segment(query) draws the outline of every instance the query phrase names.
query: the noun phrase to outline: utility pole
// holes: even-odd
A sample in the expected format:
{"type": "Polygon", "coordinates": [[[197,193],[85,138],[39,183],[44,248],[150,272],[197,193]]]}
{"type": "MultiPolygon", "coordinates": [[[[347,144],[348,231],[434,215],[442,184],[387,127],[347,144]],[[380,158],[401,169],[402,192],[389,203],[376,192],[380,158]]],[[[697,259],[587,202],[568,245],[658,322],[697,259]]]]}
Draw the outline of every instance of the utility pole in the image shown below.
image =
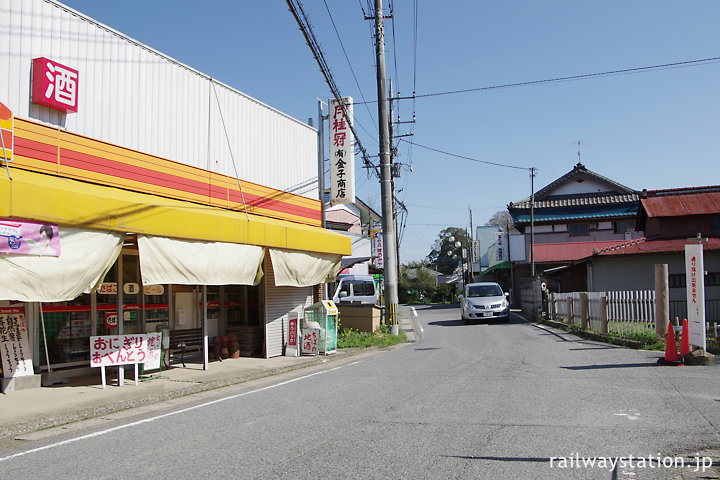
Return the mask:
{"type": "MultiPolygon", "coordinates": [[[[399,258],[399,237],[397,223],[397,203],[395,200],[396,196],[395,183],[396,174],[395,161],[394,136],[394,124],[393,120],[394,116],[394,103],[393,105],[394,95],[392,85],[392,79],[388,79],[387,83],[390,94],[389,101],[389,113],[388,111],[389,120],[388,125],[389,133],[390,163],[392,175],[392,194],[393,226],[396,233],[396,258],[399,258]]],[[[397,278],[400,279],[400,265],[398,260],[397,265],[397,278]]]]}
{"type": "Polygon", "coordinates": [[[322,110],[322,101],[318,99],[318,139],[317,143],[318,149],[318,182],[319,198],[321,205],[321,225],[324,230],[326,225],[325,212],[325,195],[324,158],[324,118],[322,110]]]}
{"type": "MultiPolygon", "coordinates": [[[[324,118],[323,114],[322,101],[318,99],[318,139],[317,143],[318,149],[318,182],[319,198],[321,206],[321,226],[324,230],[326,226],[325,187],[324,166],[324,118]]],[[[321,283],[320,288],[320,300],[327,298],[327,283],[321,283]]]]}
{"type": "Polygon", "coordinates": [[[510,270],[510,289],[511,297],[510,299],[512,304],[514,304],[514,274],[513,269],[511,252],[510,248],[511,248],[510,232],[509,227],[510,229],[509,221],[506,221],[507,244],[509,264],[510,270]]]}
{"type": "Polygon", "coordinates": [[[388,117],[385,62],[384,45],[384,20],[382,0],[375,0],[376,56],[377,60],[377,83],[379,126],[381,189],[383,236],[385,287],[385,306],[387,323],[391,325],[392,333],[397,334],[399,330],[397,316],[398,292],[396,236],[393,219],[393,207],[394,201],[392,189],[392,174],[390,160],[390,151],[388,117]]]}
{"type": "Polygon", "coordinates": [[[531,230],[530,255],[531,265],[531,275],[534,280],[535,274],[535,269],[534,246],[535,243],[534,238],[534,207],[535,203],[534,198],[535,195],[534,190],[534,178],[536,174],[536,170],[535,166],[530,168],[531,186],[531,200],[530,204],[531,216],[530,224],[531,230]]]}
{"type": "Polygon", "coordinates": [[[474,253],[473,228],[472,210],[469,207],[470,232],[468,243],[469,245],[468,251],[469,255],[468,254],[468,259],[469,269],[468,267],[469,274],[468,278],[470,283],[474,281],[474,269],[473,265],[474,253]]]}

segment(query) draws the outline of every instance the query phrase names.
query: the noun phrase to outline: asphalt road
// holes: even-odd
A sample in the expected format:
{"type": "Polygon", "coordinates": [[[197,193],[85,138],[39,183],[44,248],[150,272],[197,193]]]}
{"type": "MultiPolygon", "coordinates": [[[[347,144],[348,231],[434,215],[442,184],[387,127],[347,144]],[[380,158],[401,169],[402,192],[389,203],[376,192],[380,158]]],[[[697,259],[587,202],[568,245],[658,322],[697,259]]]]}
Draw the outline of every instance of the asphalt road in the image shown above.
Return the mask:
{"type": "Polygon", "coordinates": [[[720,440],[720,367],[656,367],[658,353],[631,350],[588,341],[513,318],[509,324],[461,325],[458,309],[422,307],[417,309],[418,342],[397,349],[355,356],[349,360],[196,396],[167,409],[79,427],[70,432],[27,443],[24,449],[0,452],[0,479],[90,478],[94,479],[143,478],[417,478],[424,479],[465,478],[521,479],[588,478],[717,478],[720,440]],[[594,460],[595,467],[576,465],[594,460]],[[701,453],[698,471],[695,456],[701,453]]]}

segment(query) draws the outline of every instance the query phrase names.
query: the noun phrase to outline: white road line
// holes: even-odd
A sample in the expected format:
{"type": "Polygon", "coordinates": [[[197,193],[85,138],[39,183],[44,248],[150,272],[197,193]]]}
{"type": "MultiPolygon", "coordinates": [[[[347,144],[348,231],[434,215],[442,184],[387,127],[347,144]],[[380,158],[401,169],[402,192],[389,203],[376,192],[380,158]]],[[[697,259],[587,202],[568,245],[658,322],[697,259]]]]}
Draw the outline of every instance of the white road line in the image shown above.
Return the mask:
{"type": "Polygon", "coordinates": [[[346,367],[361,363],[361,361],[356,361],[351,363],[323,371],[317,372],[285,381],[280,383],[264,387],[254,390],[214,400],[201,404],[175,411],[123,425],[85,435],[18,453],[5,457],[0,457],[0,462],[65,445],[92,438],[123,429],[151,422],[178,414],[220,403],[225,401],[268,390],[312,377],[318,375],[328,373],[346,367]]]}

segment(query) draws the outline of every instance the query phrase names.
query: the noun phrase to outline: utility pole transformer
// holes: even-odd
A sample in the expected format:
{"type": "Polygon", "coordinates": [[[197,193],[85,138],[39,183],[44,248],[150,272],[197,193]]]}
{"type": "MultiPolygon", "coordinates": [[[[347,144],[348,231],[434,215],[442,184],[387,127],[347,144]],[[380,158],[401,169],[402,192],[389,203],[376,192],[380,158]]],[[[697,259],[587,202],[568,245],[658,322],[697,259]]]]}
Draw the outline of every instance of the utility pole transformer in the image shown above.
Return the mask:
{"type": "Polygon", "coordinates": [[[378,99],[380,158],[382,218],[383,232],[383,244],[385,287],[385,303],[386,321],[390,325],[394,334],[399,333],[397,313],[398,297],[398,269],[396,233],[394,226],[393,206],[394,202],[392,187],[392,174],[390,157],[389,131],[384,46],[384,20],[382,0],[375,0],[376,55],[377,59],[377,91],[378,99]]]}

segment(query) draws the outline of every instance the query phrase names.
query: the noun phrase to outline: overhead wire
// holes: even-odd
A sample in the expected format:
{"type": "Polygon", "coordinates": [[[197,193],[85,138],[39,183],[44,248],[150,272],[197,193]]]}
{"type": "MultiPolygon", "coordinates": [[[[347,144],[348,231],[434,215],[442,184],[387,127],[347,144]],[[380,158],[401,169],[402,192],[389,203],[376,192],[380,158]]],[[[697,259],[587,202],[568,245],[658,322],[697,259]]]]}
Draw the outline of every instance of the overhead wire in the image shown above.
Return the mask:
{"type": "MultiPolygon", "coordinates": [[[[414,100],[420,98],[424,98],[447,95],[461,94],[500,89],[539,85],[561,82],[594,78],[609,76],[622,75],[652,71],[699,66],[710,63],[716,63],[720,61],[720,57],[711,57],[709,58],[647,66],[593,73],[568,76],[539,80],[496,85],[431,93],[418,95],[414,95],[409,97],[398,97],[397,100],[414,100]]],[[[378,101],[369,101],[373,103],[378,101]]]]}
{"type": "Polygon", "coordinates": [[[520,166],[482,160],[470,157],[449,152],[419,144],[408,140],[401,139],[401,141],[407,142],[419,147],[432,151],[453,157],[459,158],[475,162],[485,164],[501,167],[522,170],[530,170],[530,167],[524,167],[520,166]]]}
{"type": "MultiPolygon", "coordinates": [[[[351,119],[346,106],[342,99],[338,88],[333,77],[318,41],[313,31],[308,18],[299,0],[285,0],[304,37],[308,46],[317,62],[322,74],[332,93],[334,98],[342,110],[343,114],[346,119],[351,119]]],[[[368,167],[373,167],[379,179],[380,173],[377,167],[370,162],[366,151],[362,144],[352,121],[348,121],[348,125],[355,138],[356,145],[360,150],[365,163],[368,167]]]]}
{"type": "MultiPolygon", "coordinates": [[[[323,0],[324,3],[342,50],[356,85],[359,91],[374,127],[378,128],[373,116],[367,103],[363,92],[349,58],[341,37],[338,30],[333,16],[328,5],[327,0],[323,0]]],[[[353,114],[353,121],[357,123],[362,129],[372,137],[374,134],[368,131],[357,119],[353,114]]]]}

